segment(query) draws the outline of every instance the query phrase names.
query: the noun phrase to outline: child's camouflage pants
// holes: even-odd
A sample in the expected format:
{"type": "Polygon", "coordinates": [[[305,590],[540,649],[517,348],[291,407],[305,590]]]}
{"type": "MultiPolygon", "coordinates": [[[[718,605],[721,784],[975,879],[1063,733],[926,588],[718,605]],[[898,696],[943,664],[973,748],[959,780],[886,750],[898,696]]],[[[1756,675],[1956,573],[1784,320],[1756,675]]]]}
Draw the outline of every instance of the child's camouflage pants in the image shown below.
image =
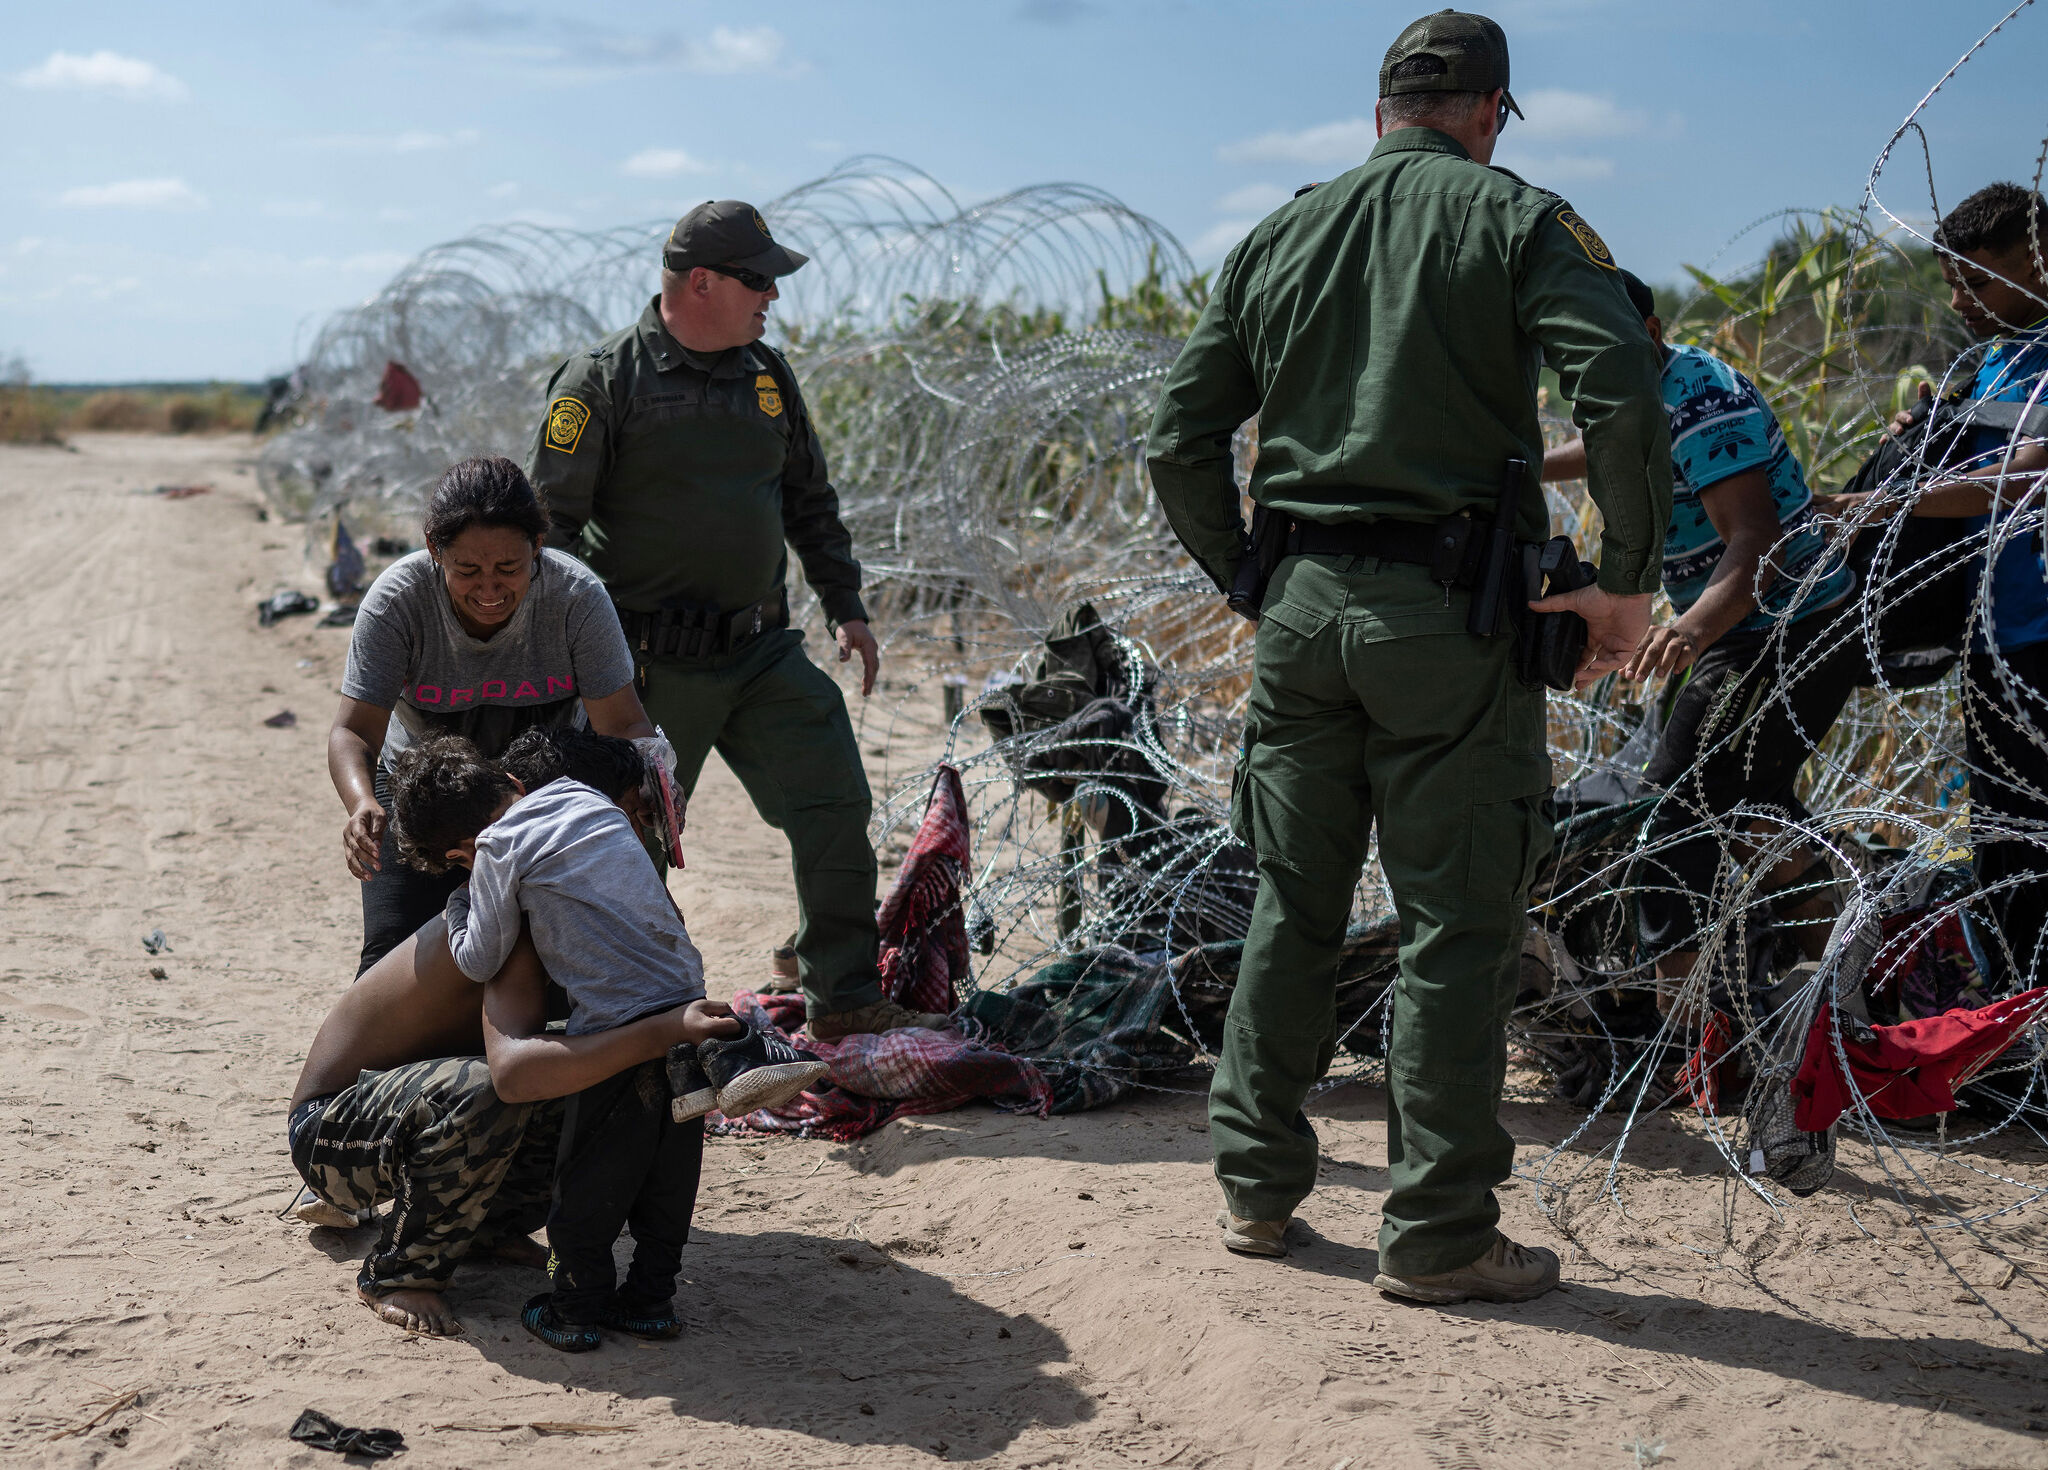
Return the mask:
{"type": "Polygon", "coordinates": [[[442,1289],[470,1246],[529,1234],[546,1220],[562,1117],[561,1101],[506,1105],[496,1096],[484,1057],[437,1059],[359,1075],[357,1082],[335,1095],[294,1151],[294,1164],[315,1193],[344,1210],[364,1211],[387,1198],[394,1203],[358,1276],[359,1286],[376,1294],[404,1288],[442,1289]]]}

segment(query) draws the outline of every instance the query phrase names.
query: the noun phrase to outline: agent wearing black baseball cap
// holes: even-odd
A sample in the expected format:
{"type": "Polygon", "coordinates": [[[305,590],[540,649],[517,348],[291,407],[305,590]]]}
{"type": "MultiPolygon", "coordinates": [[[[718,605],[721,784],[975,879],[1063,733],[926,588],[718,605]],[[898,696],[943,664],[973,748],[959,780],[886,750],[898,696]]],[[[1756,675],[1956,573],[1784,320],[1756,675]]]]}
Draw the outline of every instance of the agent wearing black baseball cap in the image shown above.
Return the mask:
{"type": "Polygon", "coordinates": [[[794,549],[834,633],[840,662],[861,656],[864,696],[872,690],[880,658],[860,595],[861,574],[814,427],[787,361],[761,341],[778,283],[809,260],[778,242],[758,209],[738,199],[702,203],[679,220],[662,247],[662,290],[634,324],[559,367],[529,457],[529,476],[551,509],[555,543],[577,551],[607,586],[633,649],[641,701],[676,748],[678,785],[690,792],[715,747],[768,821],[790,837],[800,922],[795,945],[812,1034],[821,1040],[906,1026],[942,1026],[946,1018],[907,1011],[884,998],[877,968],[876,859],[866,831],[873,803],[841,690],[805,655],[801,633],[789,626],[786,547],[794,549]]]}
{"type": "Polygon", "coordinates": [[[1489,585],[1456,554],[1506,506],[1524,546],[1549,538],[1537,396],[1539,365],[1555,369],[1586,435],[1591,496],[1604,514],[1597,585],[1535,606],[1579,612],[1590,629],[1581,682],[1620,666],[1647,627],[1670,506],[1670,450],[1652,345],[1599,236],[1558,197],[1490,164],[1501,127],[1516,109],[1501,27],[1483,16],[1442,10],[1403,29],[1381,66],[1377,145],[1358,166],[1281,206],[1233,249],[1162,392],[1147,445],[1153,486],[1178,537],[1222,589],[1237,593],[1245,546],[1230,435],[1256,413],[1263,429],[1248,492],[1260,508],[1268,586],[1236,599],[1260,618],[1232,824],[1257,855],[1259,883],[1210,1097],[1210,1139],[1223,1200],[1222,1245],[1244,1255],[1285,1256],[1289,1221],[1317,1185],[1317,1142],[1302,1107],[1334,1055],[1336,967],[1370,838],[1403,924],[1387,1057],[1388,1173],[1376,1284],[1394,1295],[1431,1302],[1528,1300],[1558,1284],[1557,1255],[1504,1236],[1495,1191],[1513,1168],[1514,1142],[1499,1123],[1507,1018],[1516,992],[1530,886],[1552,843],[1543,691],[1521,678],[1498,620],[1472,610],[1519,560],[1504,554],[1489,585]]]}

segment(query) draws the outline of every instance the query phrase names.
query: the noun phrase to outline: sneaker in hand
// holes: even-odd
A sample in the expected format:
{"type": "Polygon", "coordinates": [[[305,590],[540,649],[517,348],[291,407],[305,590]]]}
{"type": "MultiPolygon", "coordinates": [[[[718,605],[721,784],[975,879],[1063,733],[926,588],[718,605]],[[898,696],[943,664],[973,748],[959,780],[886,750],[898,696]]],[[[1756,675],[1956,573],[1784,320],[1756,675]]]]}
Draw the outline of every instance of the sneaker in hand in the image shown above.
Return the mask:
{"type": "Polygon", "coordinates": [[[749,1024],[746,1033],[736,1038],[711,1040],[698,1045],[696,1059],[716,1091],[716,1105],[727,1117],[735,1117],[758,1109],[782,1107],[829,1074],[829,1066],[815,1055],[791,1046],[779,1033],[749,1024]]]}
{"type": "Polygon", "coordinates": [[[671,1114],[673,1121],[684,1122],[707,1115],[717,1104],[717,1091],[702,1067],[695,1044],[685,1042],[674,1045],[667,1053],[666,1069],[672,1097],[671,1114]]]}

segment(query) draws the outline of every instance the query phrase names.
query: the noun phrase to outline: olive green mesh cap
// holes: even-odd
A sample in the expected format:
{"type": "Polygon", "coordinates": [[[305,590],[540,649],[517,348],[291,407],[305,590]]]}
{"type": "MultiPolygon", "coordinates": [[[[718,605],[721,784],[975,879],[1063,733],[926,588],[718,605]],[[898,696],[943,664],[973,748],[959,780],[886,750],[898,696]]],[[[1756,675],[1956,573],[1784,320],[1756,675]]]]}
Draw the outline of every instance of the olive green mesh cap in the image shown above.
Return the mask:
{"type": "MultiPolygon", "coordinates": [[[[1447,9],[1419,19],[1406,28],[1387,52],[1380,71],[1379,92],[1380,97],[1437,91],[1487,92],[1509,86],[1509,52],[1503,29],[1489,17],[1447,9]],[[1419,58],[1429,58],[1397,79],[1393,74],[1400,63],[1419,58]]],[[[1504,100],[1518,118],[1523,115],[1510,94],[1504,100]]]]}

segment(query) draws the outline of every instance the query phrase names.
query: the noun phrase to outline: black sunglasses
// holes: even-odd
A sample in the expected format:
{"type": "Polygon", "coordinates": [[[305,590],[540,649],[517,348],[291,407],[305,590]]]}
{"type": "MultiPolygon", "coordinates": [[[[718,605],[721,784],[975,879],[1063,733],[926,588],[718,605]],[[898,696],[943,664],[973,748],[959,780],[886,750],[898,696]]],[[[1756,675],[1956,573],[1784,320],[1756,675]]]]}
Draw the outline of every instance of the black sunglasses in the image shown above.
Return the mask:
{"type": "Polygon", "coordinates": [[[720,264],[704,266],[709,270],[735,280],[748,290],[765,293],[775,288],[775,277],[736,266],[720,264]]]}
{"type": "Polygon", "coordinates": [[[1505,96],[1499,105],[1496,130],[1497,136],[1505,130],[1510,114],[1510,108],[1505,96]]]}

